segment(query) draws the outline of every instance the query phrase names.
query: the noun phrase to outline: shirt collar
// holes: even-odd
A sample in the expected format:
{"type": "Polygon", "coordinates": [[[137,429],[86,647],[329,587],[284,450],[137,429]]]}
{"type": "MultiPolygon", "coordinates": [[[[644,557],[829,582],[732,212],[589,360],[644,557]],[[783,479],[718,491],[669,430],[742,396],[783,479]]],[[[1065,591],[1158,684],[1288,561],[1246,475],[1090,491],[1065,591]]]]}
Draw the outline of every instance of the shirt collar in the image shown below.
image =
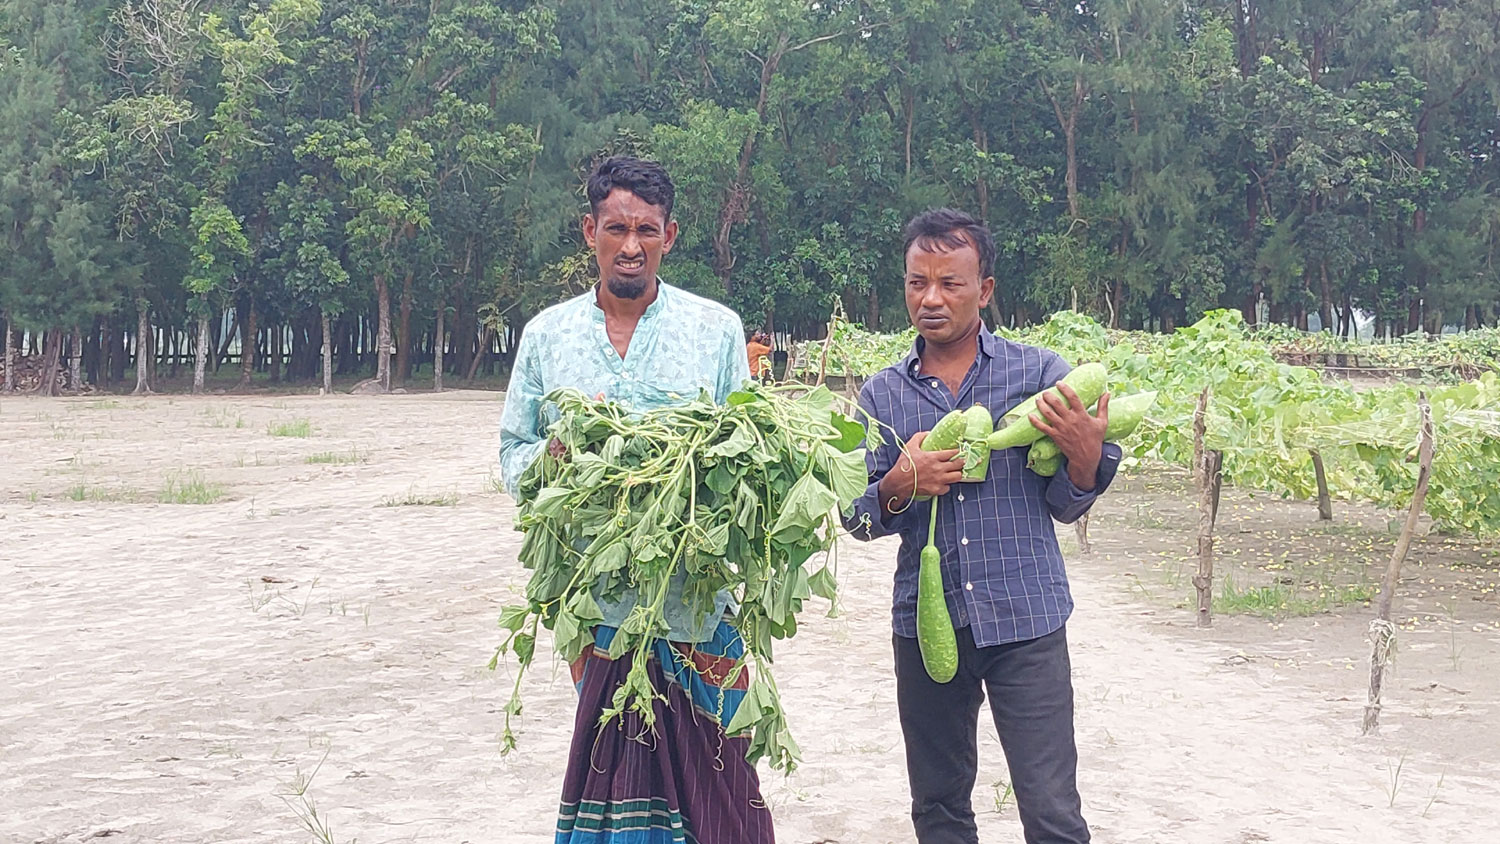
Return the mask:
{"type": "MultiPolygon", "coordinates": [[[[981,321],[981,329],[977,339],[978,353],[976,358],[981,356],[991,359],[999,357],[1001,352],[1000,345],[1000,338],[996,335],[981,321]]],[[[920,361],[920,355],[925,345],[925,340],[919,335],[915,340],[911,350],[901,363],[902,371],[913,377],[919,375],[920,361]]]]}
{"type": "MultiPolygon", "coordinates": [[[[654,301],[647,308],[641,317],[642,322],[652,320],[661,313],[664,308],[664,302],[671,295],[672,287],[665,282],[658,276],[656,280],[658,285],[658,292],[654,301]]],[[[591,317],[594,322],[603,322],[605,315],[598,303],[598,281],[587,294],[591,317]]]]}

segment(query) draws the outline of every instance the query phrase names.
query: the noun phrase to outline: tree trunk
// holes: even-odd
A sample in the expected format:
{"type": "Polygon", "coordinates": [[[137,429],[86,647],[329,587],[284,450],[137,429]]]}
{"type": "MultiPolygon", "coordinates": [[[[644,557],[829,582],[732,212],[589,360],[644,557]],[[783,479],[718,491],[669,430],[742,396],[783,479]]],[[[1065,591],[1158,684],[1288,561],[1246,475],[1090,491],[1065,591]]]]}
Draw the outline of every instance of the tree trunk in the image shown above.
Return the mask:
{"type": "Polygon", "coordinates": [[[1125,286],[1123,282],[1117,279],[1112,283],[1108,294],[1111,298],[1112,304],[1110,311],[1109,328],[1114,329],[1120,328],[1120,315],[1123,310],[1125,286]]]}
{"type": "Polygon", "coordinates": [[[1040,83],[1053,108],[1064,138],[1065,146],[1065,187],[1069,216],[1071,220],[1079,220],[1079,215],[1077,137],[1077,120],[1086,92],[1082,76],[1075,74],[1073,97],[1069,108],[1066,112],[1050,87],[1044,82],[1040,83]]]}
{"type": "MultiPolygon", "coordinates": [[[[746,137],[741,147],[735,179],[726,187],[717,218],[717,227],[711,239],[714,270],[726,295],[732,293],[731,275],[736,261],[732,246],[731,235],[733,226],[746,218],[750,205],[749,175],[756,145],[756,135],[753,130],[746,137]]],[[[764,125],[770,87],[779,63],[789,44],[789,36],[781,34],[777,48],[762,63],[759,92],[756,108],[760,123],[764,125]]]]}
{"type": "Polygon", "coordinates": [[[69,369],[71,389],[76,392],[81,390],[83,383],[83,336],[79,327],[75,325],[72,329],[70,340],[70,364],[69,369]]]}
{"type": "Polygon", "coordinates": [[[282,378],[282,361],[284,353],[285,328],[279,324],[269,330],[270,334],[269,377],[272,382],[280,382],[282,378]]]}
{"type": "Polygon", "coordinates": [[[15,328],[7,311],[4,330],[4,377],[3,386],[0,386],[0,392],[11,395],[15,390],[15,328]]]}
{"type": "Polygon", "coordinates": [[[133,394],[138,395],[153,393],[151,372],[152,354],[152,329],[149,311],[149,302],[143,297],[138,297],[136,302],[138,313],[138,320],[136,346],[136,368],[137,380],[133,394]]]}
{"type": "Polygon", "coordinates": [[[477,331],[477,317],[467,309],[467,304],[462,296],[455,310],[456,316],[456,323],[452,331],[455,375],[468,372],[474,356],[473,341],[477,331]]]}
{"type": "Polygon", "coordinates": [[[1257,281],[1252,284],[1251,291],[1242,307],[1242,313],[1248,326],[1257,326],[1260,320],[1259,311],[1260,298],[1263,288],[1262,282],[1257,281]]]}
{"type": "Polygon", "coordinates": [[[47,332],[43,340],[44,352],[40,380],[35,390],[37,394],[47,397],[57,396],[58,390],[58,373],[61,354],[62,332],[56,328],[47,332]]]}
{"type": "Polygon", "coordinates": [[[486,356],[490,345],[491,337],[491,328],[487,324],[481,331],[477,350],[471,362],[467,375],[467,381],[472,384],[476,378],[479,366],[486,356]]]}
{"type": "Polygon", "coordinates": [[[331,318],[327,311],[323,310],[321,314],[322,340],[321,348],[323,391],[324,395],[332,395],[333,360],[331,318]]]}
{"type": "Polygon", "coordinates": [[[1079,112],[1088,92],[1081,75],[1075,74],[1072,100],[1066,112],[1050,87],[1044,82],[1040,83],[1053,108],[1061,130],[1064,136],[1066,158],[1065,185],[1069,217],[1072,221],[1080,218],[1078,184],[1077,132],[1079,112]]]}
{"type": "Polygon", "coordinates": [[[221,336],[218,350],[214,360],[214,370],[216,374],[222,365],[228,362],[229,348],[239,328],[241,309],[235,306],[231,315],[228,330],[221,336]]]}
{"type": "MultiPolygon", "coordinates": [[[[309,330],[309,314],[304,312],[298,315],[289,325],[290,331],[287,350],[287,360],[285,370],[285,381],[290,382],[308,380],[317,369],[318,365],[315,361],[310,365],[309,357],[312,340],[309,330]]],[[[321,332],[321,320],[315,323],[321,332]]]]}
{"type": "Polygon", "coordinates": [[[1086,513],[1074,523],[1075,532],[1081,554],[1086,556],[1091,555],[1092,551],[1088,535],[1088,514],[1086,513]]]}
{"type": "Polygon", "coordinates": [[[1426,332],[1435,337],[1441,336],[1443,332],[1445,321],[1445,315],[1443,309],[1438,307],[1428,309],[1426,316],[1425,325],[1426,332]]]}
{"type": "Polygon", "coordinates": [[[258,314],[254,298],[247,296],[248,302],[248,311],[245,319],[241,320],[241,375],[236,390],[246,390],[251,385],[256,359],[256,354],[258,346],[258,314]]]}
{"type": "Polygon", "coordinates": [[[1377,728],[1382,704],[1383,674],[1395,641],[1396,627],[1390,620],[1395,589],[1398,584],[1403,563],[1408,552],[1418,523],[1423,512],[1430,479],[1434,448],[1434,435],[1431,411],[1425,393],[1419,393],[1419,408],[1421,423],[1419,438],[1418,475],[1406,520],[1390,559],[1378,599],[1376,617],[1370,624],[1372,644],[1371,670],[1367,703],[1364,714],[1362,732],[1367,733],[1377,728]]]}
{"type": "Polygon", "coordinates": [[[341,316],[338,320],[332,322],[333,335],[332,344],[332,352],[335,363],[335,374],[344,374],[350,352],[346,347],[349,335],[346,324],[347,316],[341,316]]]}
{"type": "Polygon", "coordinates": [[[102,383],[101,362],[100,327],[104,318],[95,316],[89,332],[84,340],[83,349],[84,358],[83,363],[83,374],[88,383],[97,385],[102,383]]]}
{"type": "Polygon", "coordinates": [[[395,367],[397,381],[404,387],[412,372],[412,353],[414,345],[411,329],[411,318],[413,303],[413,294],[412,287],[414,271],[409,271],[405,274],[399,308],[399,329],[397,337],[397,346],[395,367]]]}
{"type": "Polygon", "coordinates": [[[436,324],[433,341],[433,385],[434,392],[443,392],[445,329],[445,303],[439,299],[436,315],[436,324]]]}
{"type": "Polygon", "coordinates": [[[112,318],[106,325],[108,353],[109,359],[107,370],[107,382],[112,385],[124,382],[127,356],[125,349],[126,333],[123,321],[112,318]]]}
{"type": "MultiPolygon", "coordinates": [[[[1428,126],[1437,108],[1431,105],[1426,105],[1417,123],[1417,143],[1413,159],[1413,164],[1418,180],[1422,179],[1426,167],[1428,150],[1428,126]]],[[[1416,268],[1416,274],[1408,316],[1408,333],[1417,331],[1421,326],[1422,301],[1425,297],[1428,279],[1425,265],[1419,261],[1416,268]]],[[[1425,231],[1426,209],[1418,203],[1413,212],[1411,229],[1412,235],[1410,246],[1414,249],[1420,249],[1420,242],[1425,231]]]]}
{"type": "Polygon", "coordinates": [[[1334,333],[1334,306],[1331,287],[1326,262],[1321,262],[1320,267],[1320,307],[1319,311],[1322,332],[1334,333]]]}
{"type": "Polygon", "coordinates": [[[198,318],[192,394],[202,394],[205,390],[205,382],[208,360],[211,350],[211,325],[213,313],[205,297],[200,297],[198,318]]]}
{"type": "Polygon", "coordinates": [[[391,387],[391,364],[389,352],[392,344],[391,326],[390,298],[388,286],[384,273],[376,273],[374,277],[376,286],[378,313],[378,332],[375,343],[376,359],[376,377],[383,390],[389,391],[391,387]]]}

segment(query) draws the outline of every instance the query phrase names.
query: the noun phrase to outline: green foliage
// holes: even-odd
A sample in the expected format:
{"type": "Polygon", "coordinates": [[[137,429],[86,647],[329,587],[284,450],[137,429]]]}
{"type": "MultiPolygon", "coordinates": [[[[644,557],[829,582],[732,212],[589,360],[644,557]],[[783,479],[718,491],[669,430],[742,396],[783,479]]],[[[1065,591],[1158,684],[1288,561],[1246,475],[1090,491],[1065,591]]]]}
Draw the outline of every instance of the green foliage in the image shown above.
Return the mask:
{"type": "MultiPolygon", "coordinates": [[[[746,696],[727,729],[730,734],[749,734],[748,759],[767,758],[775,769],[791,769],[798,757],[769,667],[774,640],[794,636],[804,601],[815,594],[833,601],[837,584],[826,564],[814,570],[813,557],[831,547],[839,526],[833,510],[848,508],[866,486],[863,425],[842,415],[843,404],[825,388],[797,396],[753,386],[719,406],[705,399],[636,416],[611,403],[596,403],[571,390],[551,395],[561,414],[549,431],[567,447],[567,460],[544,455],[523,477],[517,529],[526,533],[519,559],[532,572],[525,605],[505,609],[499,623],[509,634],[499,650],[514,652],[523,669],[531,663],[538,626],[553,630],[558,654],[570,661],[594,643],[593,625],[603,618],[597,602],[635,589],[640,602],[614,636],[612,653],[636,653],[629,676],[602,717],[602,725],[631,712],[650,730],[658,692],[647,675],[647,653],[655,638],[665,634],[667,593],[674,576],[681,578],[690,611],[700,615],[711,610],[716,593],[727,589],[740,605],[734,624],[745,642],[745,654],[722,681],[729,686],[753,662],[755,667],[746,696]]],[[[517,690],[506,709],[505,745],[514,746],[508,717],[521,709],[517,690]]]]}
{"type": "Polygon", "coordinates": [[[596,273],[580,248],[581,177],[606,154],[635,153],[663,160],[677,181],[680,237],[663,277],[737,307],[746,323],[811,337],[837,311],[870,332],[903,328],[901,226],[918,210],[947,204],[985,218],[997,240],[995,326],[1024,326],[1071,306],[1112,326],[1169,331],[1222,307],[1239,308],[1251,322],[1346,330],[1356,311],[1383,336],[1493,323],[1500,317],[1500,166],[1491,131],[1500,87],[1500,13],[1484,2],[1165,4],[1103,2],[811,4],[786,0],[717,0],[708,3],[283,0],[249,3],[0,0],[0,309],[28,328],[67,328],[103,315],[131,331],[138,302],[159,327],[182,328],[221,309],[256,307],[260,325],[302,334],[324,314],[364,320],[404,296],[413,324],[394,339],[408,348],[443,309],[454,332],[485,325],[509,341],[530,315],[589,284],[596,273]]]}
{"type": "MultiPolygon", "coordinates": [[[[1109,390],[1117,396],[1157,391],[1157,400],[1137,432],[1123,442],[1131,454],[1190,466],[1193,453],[1192,419],[1200,393],[1212,387],[1207,437],[1209,447],[1224,452],[1224,476],[1230,482],[1304,500],[1317,493],[1309,450],[1317,449],[1323,456],[1332,493],[1339,498],[1367,500],[1394,509],[1408,506],[1416,479],[1417,387],[1407,383],[1363,390],[1325,378],[1319,369],[1282,363],[1267,337],[1286,343],[1301,336],[1283,331],[1252,334],[1237,311],[1216,311],[1168,336],[1108,330],[1086,315],[1064,311],[1035,327],[1000,331],[1006,338],[1054,350],[1076,365],[1099,360],[1109,368],[1109,390]]],[[[1427,510],[1441,529],[1472,534],[1500,534],[1500,496],[1494,492],[1500,457],[1500,374],[1489,370],[1475,380],[1429,390],[1436,428],[1437,448],[1427,510]]],[[[827,359],[865,377],[894,362],[910,350],[910,335],[874,335],[836,321],[827,359]]],[[[1500,370],[1500,350],[1480,332],[1470,339],[1450,341],[1482,360],[1486,369],[1500,370]]],[[[815,372],[822,344],[810,343],[798,350],[805,371],[815,372]]],[[[1422,349],[1413,342],[1402,345],[1413,355],[1444,356],[1443,344],[1422,349]]],[[[1384,345],[1337,345],[1360,355],[1383,355],[1384,345]]]]}

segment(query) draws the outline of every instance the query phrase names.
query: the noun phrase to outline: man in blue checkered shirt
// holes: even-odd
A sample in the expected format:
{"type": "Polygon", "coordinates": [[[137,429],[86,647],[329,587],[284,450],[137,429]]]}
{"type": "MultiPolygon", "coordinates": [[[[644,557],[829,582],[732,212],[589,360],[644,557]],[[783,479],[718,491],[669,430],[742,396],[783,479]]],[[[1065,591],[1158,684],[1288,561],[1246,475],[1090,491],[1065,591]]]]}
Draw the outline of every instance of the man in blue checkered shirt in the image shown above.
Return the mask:
{"type": "Polygon", "coordinates": [[[1001,339],[986,329],[980,315],[993,293],[994,242],[986,228],[968,214],[941,208],[915,217],[906,229],[905,300],[919,337],[910,356],[872,377],[862,390],[859,404],[886,428],[888,444],[868,454],[871,484],[845,524],[859,540],[901,535],[894,585],[893,619],[898,705],[905,741],[915,830],[920,844],[968,844],[979,841],[970,798],[977,774],[977,717],[986,692],[1008,765],[1027,844],[1078,844],[1090,840],[1077,789],[1072,690],[1065,624],[1073,605],[1053,522],[1071,523],[1084,515],[1113,478],[1120,458],[1119,446],[1104,442],[1108,394],[1092,416],[1067,384],[1058,386],[1063,398],[1045,396],[1030,420],[1060,446],[1067,464],[1049,479],[1026,469],[1026,448],[993,452],[985,481],[963,484],[956,451],[925,452],[919,448],[928,431],[949,411],[982,404],[996,419],[1028,397],[1059,382],[1070,367],[1054,352],[1001,339]],[[919,556],[927,535],[931,506],[912,497],[939,497],[936,544],[941,553],[944,594],[958,640],[959,672],[949,683],[937,683],[925,671],[915,636],[919,556]]]}

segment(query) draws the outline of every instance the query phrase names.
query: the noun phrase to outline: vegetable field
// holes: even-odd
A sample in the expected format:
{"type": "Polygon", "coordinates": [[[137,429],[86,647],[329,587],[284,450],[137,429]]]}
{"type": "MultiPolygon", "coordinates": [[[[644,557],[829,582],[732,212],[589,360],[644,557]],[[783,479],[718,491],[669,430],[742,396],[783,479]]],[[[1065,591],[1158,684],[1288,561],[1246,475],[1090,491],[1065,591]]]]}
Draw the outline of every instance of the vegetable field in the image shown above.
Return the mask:
{"type": "MultiPolygon", "coordinates": [[[[1213,389],[1207,422],[1207,446],[1223,452],[1225,482],[1306,500],[1318,492],[1311,453],[1319,452],[1326,467],[1329,492],[1335,499],[1368,501],[1382,507],[1403,508],[1409,503],[1417,472],[1410,458],[1417,444],[1419,386],[1404,381],[1364,390],[1310,367],[1287,364],[1280,359],[1285,346],[1247,328],[1236,312],[1218,311],[1170,335],[1107,330],[1087,316],[1061,311],[1039,326],[1002,332],[1007,338],[1056,350],[1075,365],[1098,361],[1108,366],[1111,391],[1118,395],[1157,391],[1157,401],[1132,443],[1133,455],[1188,466],[1193,456],[1192,414],[1204,388],[1213,389]]],[[[1491,536],[1500,529],[1500,361],[1486,352],[1461,359],[1482,372],[1470,381],[1429,386],[1438,439],[1432,493],[1427,510],[1442,531],[1491,536]]],[[[800,378],[816,379],[820,367],[825,374],[867,377],[908,352],[914,333],[876,335],[843,321],[834,321],[825,361],[822,342],[805,344],[796,351],[800,378]]],[[[1346,345],[1351,354],[1398,356],[1397,349],[1417,349],[1404,359],[1412,365],[1446,360],[1479,338],[1430,343],[1346,345]]],[[[1328,351],[1339,347],[1334,341],[1322,341],[1328,351]]]]}
{"type": "MultiPolygon", "coordinates": [[[[94,836],[130,843],[546,840],[572,724],[574,691],[548,632],[538,636],[513,753],[499,753],[513,665],[488,671],[502,607],[520,602],[531,573],[521,567],[515,505],[492,486],[498,395],[458,391],[440,396],[0,400],[6,471],[0,477],[0,586],[7,596],[0,667],[0,840],[73,844],[94,836]]],[[[1356,501],[1336,504],[1333,522],[1319,522],[1313,504],[1225,486],[1220,514],[1214,628],[1193,630],[1196,506],[1188,474],[1148,460],[1103,499],[1091,518],[1092,556],[1062,538],[1079,607],[1070,623],[1085,813],[1100,840],[1145,844],[1163,840],[1297,844],[1496,840],[1500,760],[1500,561],[1488,545],[1465,536],[1418,535],[1393,616],[1401,634],[1379,735],[1360,736],[1369,605],[1401,514],[1356,501]]],[[[776,686],[803,761],[788,777],[760,765],[779,840],[910,844],[905,776],[890,673],[889,604],[893,543],[839,543],[837,618],[826,598],[808,597],[797,636],[774,647],[776,686]]],[[[984,732],[975,802],[985,841],[1020,837],[1000,746],[984,732]]]]}

